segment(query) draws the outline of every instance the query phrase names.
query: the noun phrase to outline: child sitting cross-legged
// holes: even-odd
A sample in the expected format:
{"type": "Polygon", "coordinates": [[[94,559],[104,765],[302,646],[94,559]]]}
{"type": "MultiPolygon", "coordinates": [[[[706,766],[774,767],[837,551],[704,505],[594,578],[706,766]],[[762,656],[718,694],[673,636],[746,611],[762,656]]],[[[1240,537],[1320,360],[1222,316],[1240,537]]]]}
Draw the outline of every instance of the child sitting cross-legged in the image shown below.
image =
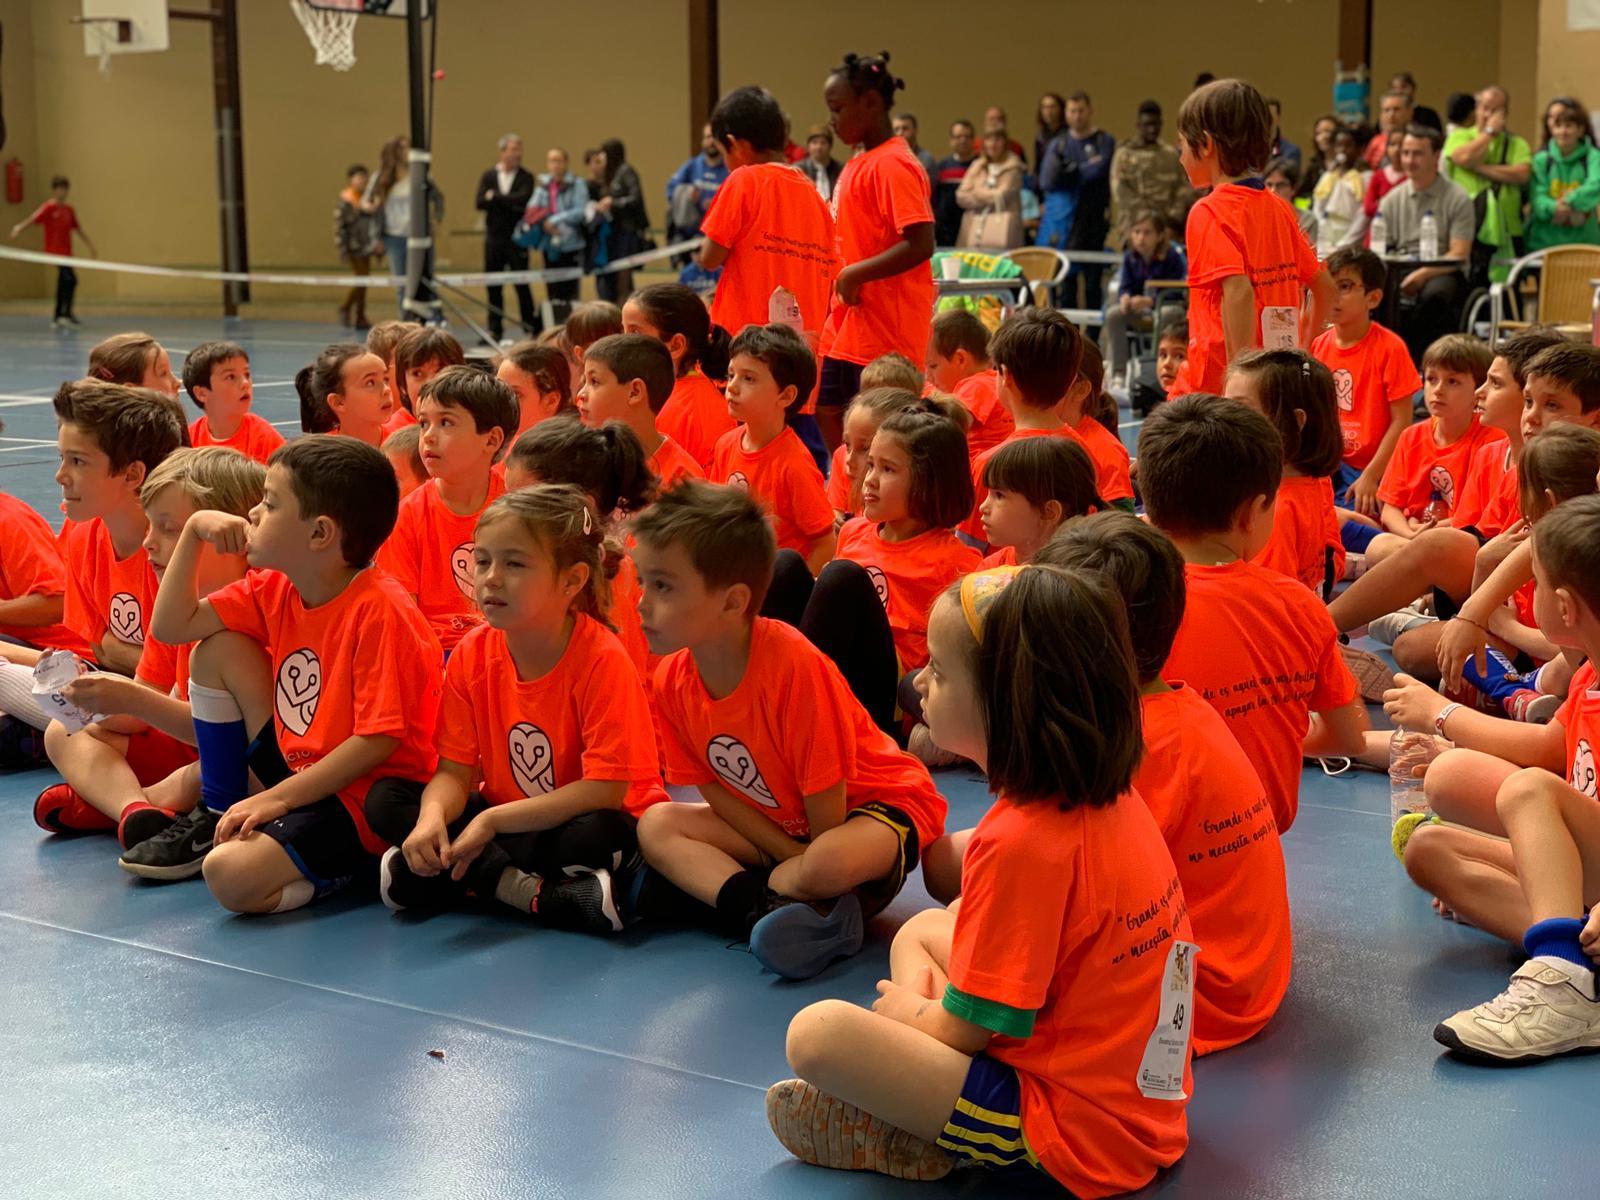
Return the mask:
{"type": "Polygon", "coordinates": [[[988,492],[979,508],[986,540],[992,551],[982,562],[984,567],[1028,564],[1066,521],[1108,508],[1096,491],[1094,466],[1083,446],[1066,439],[1024,439],[1003,445],[986,463],[982,482],[988,492]]]}
{"type": "Polygon", "coordinates": [[[969,452],[974,457],[1005,440],[1014,429],[1014,418],[1000,398],[997,372],[990,362],[988,350],[990,334],[983,322],[969,310],[957,308],[937,314],[933,321],[927,357],[927,380],[937,389],[954,395],[966,407],[972,418],[968,433],[969,452]]]}
{"type": "Polygon", "coordinates": [[[878,386],[865,389],[852,399],[845,411],[843,440],[834,454],[826,488],[829,503],[834,508],[836,530],[857,514],[862,504],[861,490],[866,474],[871,444],[882,423],[894,413],[923,405],[924,401],[917,391],[898,386],[878,386]]]}
{"type": "Polygon", "coordinates": [[[644,915],[688,917],[749,944],[763,965],[788,978],[807,978],[864,945],[864,920],[882,910],[898,893],[923,847],[941,835],[946,807],[925,768],[876,727],[831,661],[795,628],[757,615],[771,580],[776,549],[770,525],[752,499],[740,490],[687,481],[664,495],[634,521],[635,557],[644,589],[639,612],[652,650],[664,656],[653,689],[667,782],[699,787],[704,803],[654,805],[641,818],[638,838],[651,869],[640,877],[637,908],[644,915]]]}
{"type": "Polygon", "coordinates": [[[367,794],[365,812],[375,834],[396,845],[382,859],[380,894],[390,909],[437,910],[460,906],[468,896],[498,900],[544,924],[606,934],[622,929],[611,876],[636,853],[635,817],[666,796],[660,785],[654,735],[644,686],[616,635],[605,623],[609,587],[606,560],[620,556],[585,494],[570,486],[541,485],[507,494],[487,508],[477,522],[473,553],[473,590],[486,622],[463,637],[447,664],[437,734],[438,768],[428,784],[402,778],[380,779],[367,794]]]}
{"type": "MultiPolygon", "coordinates": [[[[578,416],[587,425],[595,429],[614,421],[627,425],[636,438],[662,488],[670,487],[684,478],[704,478],[700,463],[680,444],[660,429],[659,418],[674,391],[673,363],[667,347],[656,338],[641,334],[618,334],[595,341],[585,355],[582,385],[577,397],[578,416]]],[[[725,415],[728,408],[719,391],[716,398],[725,415]]]]}
{"type": "Polygon", "coordinates": [[[917,680],[933,735],[946,750],[977,762],[996,800],[972,834],[962,869],[960,908],[918,912],[898,932],[871,1011],[836,998],[807,1006],[789,1024],[785,1053],[798,1078],[777,1083],[767,1093],[768,1119],[781,1143],[804,1162],[913,1179],[939,1179],[960,1162],[986,1169],[996,1184],[1016,1189],[1052,1184],[1088,1198],[1138,1189],[1185,1153],[1196,957],[1183,889],[1157,822],[1132,789],[1141,749],[1139,688],[1121,601],[1107,584],[1084,572],[1032,565],[970,574],[939,599],[930,620],[931,660],[917,680]]]}

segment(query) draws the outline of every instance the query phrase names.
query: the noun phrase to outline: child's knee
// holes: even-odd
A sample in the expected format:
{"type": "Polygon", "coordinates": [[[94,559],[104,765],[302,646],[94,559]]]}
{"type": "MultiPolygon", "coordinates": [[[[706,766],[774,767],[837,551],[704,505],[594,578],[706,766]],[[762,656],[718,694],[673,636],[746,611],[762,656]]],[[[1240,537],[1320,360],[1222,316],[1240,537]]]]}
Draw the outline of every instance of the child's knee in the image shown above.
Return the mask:
{"type": "Polygon", "coordinates": [[[648,856],[653,848],[658,848],[682,829],[681,813],[674,811],[682,807],[671,801],[652,805],[638,818],[637,833],[639,845],[648,856]]]}
{"type": "Polygon", "coordinates": [[[862,884],[887,874],[892,864],[886,860],[878,870],[875,865],[865,865],[838,854],[820,854],[809,850],[800,859],[798,884],[804,895],[815,897],[830,897],[839,896],[862,884]]]}
{"type": "Polygon", "coordinates": [[[53,764],[56,760],[57,756],[67,745],[71,736],[59,721],[51,720],[44,733],[44,743],[47,754],[53,764]]]}
{"type": "Polygon", "coordinates": [[[945,927],[950,918],[946,909],[924,909],[910,917],[895,934],[893,941],[897,943],[904,941],[913,945],[925,945],[937,935],[946,932],[945,927]]]}
{"type": "Polygon", "coordinates": [[[1471,787],[1480,776],[1481,760],[1471,752],[1453,749],[1445,751],[1429,765],[1424,780],[1424,794],[1431,807],[1438,809],[1440,799],[1448,800],[1461,794],[1463,789],[1471,787]]]}
{"type": "Polygon", "coordinates": [[[223,908],[236,913],[255,913],[263,911],[266,906],[259,874],[253,867],[256,856],[248,845],[240,840],[214,847],[206,856],[202,865],[202,875],[211,894],[223,908]]]}
{"type": "Polygon", "coordinates": [[[1438,677],[1437,655],[1438,637],[1437,623],[1431,623],[1402,632],[1393,643],[1392,650],[1398,668],[1403,672],[1422,679],[1434,679],[1438,677]]]}
{"type": "Polygon", "coordinates": [[[940,903],[947,905],[960,895],[962,855],[954,839],[947,836],[938,839],[929,846],[922,857],[922,867],[925,886],[931,897],[940,903]]]}
{"type": "Polygon", "coordinates": [[[1406,843],[1403,862],[1407,874],[1418,886],[1434,894],[1458,858],[1440,826],[1422,825],[1414,831],[1406,843]]]}
{"type": "Polygon", "coordinates": [[[1538,768],[1524,768],[1508,776],[1497,791],[1495,798],[1495,808],[1503,824],[1534,813],[1542,812],[1553,816],[1559,812],[1559,803],[1555,789],[1565,786],[1556,776],[1538,768]]]}
{"type": "Polygon", "coordinates": [[[189,668],[191,681],[215,689],[227,689],[237,696],[242,684],[257,677],[264,683],[270,676],[270,664],[260,643],[245,635],[231,630],[223,630],[209,636],[196,643],[191,653],[189,668]]]}
{"type": "Polygon", "coordinates": [[[817,1067],[826,1059],[831,1033],[862,1010],[846,1001],[835,999],[826,999],[810,1005],[795,1015],[788,1028],[785,1051],[790,1066],[800,1078],[809,1079],[816,1075],[817,1067]]]}

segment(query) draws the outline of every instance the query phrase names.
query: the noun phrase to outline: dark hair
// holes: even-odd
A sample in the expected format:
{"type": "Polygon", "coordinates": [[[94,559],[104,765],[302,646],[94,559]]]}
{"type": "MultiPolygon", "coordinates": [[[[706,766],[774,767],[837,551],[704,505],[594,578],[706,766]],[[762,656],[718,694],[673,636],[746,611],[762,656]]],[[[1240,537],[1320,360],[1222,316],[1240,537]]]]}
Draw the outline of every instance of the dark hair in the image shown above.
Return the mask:
{"type": "Polygon", "coordinates": [[[909,461],[909,490],[907,506],[910,516],[935,528],[950,529],[966,520],[972,512],[975,500],[967,441],[963,428],[932,402],[922,401],[916,406],[909,406],[888,416],[879,427],[878,435],[893,437],[904,449],[909,461]]]}
{"type": "Polygon", "coordinates": [[[50,187],[53,190],[57,188],[66,188],[70,189],[70,182],[69,178],[63,175],[56,175],[51,178],[50,187]]]}
{"type": "Polygon", "coordinates": [[[1063,521],[1109,507],[1097,492],[1096,468],[1086,449],[1076,440],[1064,437],[1028,437],[1003,442],[992,452],[983,468],[981,482],[986,489],[1016,493],[1038,510],[1052,500],[1061,505],[1063,521]]]}
{"type": "Polygon", "coordinates": [[[1387,284],[1387,272],[1384,263],[1375,252],[1363,246],[1352,245],[1342,247],[1334,251],[1325,262],[1325,268],[1330,276],[1345,270],[1353,271],[1360,279],[1364,291],[1382,290],[1387,284]]]}
{"type": "Polygon", "coordinates": [[[1187,320],[1183,317],[1176,317],[1169,320],[1162,325],[1157,337],[1157,345],[1162,342],[1175,340],[1183,342],[1186,347],[1189,340],[1189,329],[1187,320]]]}
{"type": "Polygon", "coordinates": [[[510,461],[545,483],[572,484],[594,498],[597,511],[605,517],[619,509],[627,514],[643,510],[655,499],[657,479],[635,433],[623,423],[612,420],[599,429],[588,428],[576,420],[546,420],[520,436],[510,452],[510,461]]]}
{"type": "Polygon", "coordinates": [[[1123,601],[1140,683],[1146,684],[1160,676],[1184,615],[1186,600],[1184,559],[1169,537],[1130,513],[1110,511],[1070,521],[1034,556],[1033,563],[1079,570],[1099,576],[1123,601]]]}
{"type": "Polygon", "coordinates": [[[727,145],[735,138],[748,141],[755,150],[768,152],[781,151],[787,142],[788,131],[780,105],[768,91],[760,87],[746,86],[730,92],[719,101],[710,118],[713,139],[721,145],[727,145]]]}
{"type": "Polygon", "coordinates": [[[155,338],[143,333],[131,332],[111,336],[94,346],[89,353],[87,376],[105,382],[137,387],[141,385],[146,371],[162,348],[155,338]]]}
{"type": "Polygon", "coordinates": [[[591,506],[591,497],[575,486],[547,483],[506,493],[487,506],[476,522],[476,530],[499,520],[519,520],[527,533],[548,553],[557,572],[580,563],[588,567],[588,581],[569,606],[614,629],[609,617],[612,603],[611,582],[620,567],[622,548],[607,539],[605,522],[598,520],[591,506]]]}
{"type": "Polygon", "coordinates": [[[1282,174],[1289,183],[1292,188],[1298,188],[1301,180],[1301,171],[1295,162],[1288,158],[1281,156],[1270,158],[1262,172],[1263,181],[1275,174],[1282,174]]]}
{"type": "Polygon", "coordinates": [[[1470,374],[1476,386],[1483,384],[1493,356],[1486,343],[1472,336],[1456,333],[1439,337],[1427,347],[1422,358],[1422,369],[1424,373],[1431,368],[1470,374]]]}
{"type": "Polygon", "coordinates": [[[1476,108],[1476,97],[1470,93],[1454,92],[1447,97],[1446,108],[1446,120],[1455,125],[1465,125],[1472,119],[1476,108]]]}
{"type": "Polygon", "coordinates": [[[1570,589],[1593,612],[1600,613],[1600,538],[1594,535],[1600,527],[1600,496],[1589,495],[1571,499],[1559,505],[1533,527],[1534,551],[1552,587],[1570,589]]]}
{"type": "Polygon", "coordinates": [[[609,369],[620,383],[625,385],[635,380],[643,380],[648,405],[652,414],[659,414],[672,395],[676,378],[670,354],[664,342],[644,334],[615,334],[602,338],[589,346],[585,354],[586,364],[591,360],[609,369]]]}
{"type": "MultiPolygon", "coordinates": [[[[1123,606],[1104,582],[1086,573],[1053,567],[1030,567],[1019,571],[988,605],[982,619],[974,672],[986,732],[988,784],[992,792],[1018,803],[1054,801],[1065,811],[1084,805],[1104,808],[1127,793],[1143,750],[1139,689],[1123,606]]],[[[958,582],[946,596],[960,595],[958,582]]]]}
{"type": "Polygon", "coordinates": [[[952,131],[958,126],[963,126],[971,133],[976,134],[976,129],[974,124],[970,119],[960,118],[951,122],[950,129],[952,131]]]}
{"type": "Polygon", "coordinates": [[[515,344],[504,352],[503,359],[531,377],[540,392],[557,392],[560,398],[557,413],[574,411],[570,362],[569,357],[557,347],[532,340],[525,340],[515,344]]]}
{"type": "Polygon", "coordinates": [[[1068,317],[1053,309],[1028,307],[1020,310],[1005,319],[989,342],[989,360],[1005,370],[1024,403],[1033,408],[1048,408],[1061,401],[1078,376],[1082,364],[1084,340],[1068,317]]]}
{"type": "Polygon", "coordinates": [[[1152,115],[1160,117],[1164,114],[1161,106],[1155,99],[1146,99],[1139,104],[1136,114],[1137,116],[1152,115]]]}
{"type": "Polygon", "coordinates": [[[1493,353],[1505,360],[1519,385],[1525,384],[1528,364],[1539,354],[1550,347],[1564,344],[1567,340],[1551,326],[1532,326],[1501,343],[1493,353]]]}
{"type": "Polygon", "coordinates": [[[236,343],[224,341],[205,342],[191,350],[184,360],[182,371],[182,382],[185,389],[198,406],[204,409],[204,404],[195,393],[198,388],[210,388],[212,375],[216,367],[229,360],[239,358],[249,361],[247,352],[236,343]]]}
{"type": "Polygon", "coordinates": [[[722,327],[713,324],[705,303],[698,294],[681,283],[659,283],[645,286],[634,292],[628,301],[638,306],[647,321],[659,331],[660,341],[667,342],[676,334],[685,338],[686,352],[676,372],[681,376],[697,365],[711,379],[725,379],[728,364],[730,336],[722,327]]]}
{"type": "Polygon", "coordinates": [[[371,174],[365,164],[355,163],[349,166],[346,171],[347,179],[351,178],[357,174],[371,174]]]}
{"type": "Polygon", "coordinates": [[[598,300],[579,304],[572,309],[564,327],[569,342],[573,349],[580,352],[603,337],[623,332],[621,309],[611,302],[598,300]]]}
{"type": "Polygon", "coordinates": [[[1067,102],[1079,102],[1093,106],[1091,98],[1087,92],[1080,89],[1069,93],[1067,97],[1067,102]]]}
{"type": "Polygon", "coordinates": [[[1228,176],[1240,176],[1261,169],[1270,158],[1275,122],[1261,94],[1250,83],[1235,79],[1221,79],[1201,85],[1187,97],[1180,108],[1177,119],[1178,132],[1190,146],[1198,149],[1205,137],[1211,137],[1217,151],[1219,169],[1228,176]]]}
{"type": "Polygon", "coordinates": [[[328,403],[328,395],[341,394],[344,386],[343,371],[350,360],[373,352],[362,345],[354,343],[338,343],[327,347],[313,361],[297,373],[294,381],[299,400],[302,431],[308,434],[328,434],[338,429],[339,421],[328,403]]]}
{"type": "Polygon", "coordinates": [[[401,457],[405,459],[414,478],[420,482],[428,480],[429,476],[420,454],[420,426],[413,424],[409,424],[401,427],[385,437],[380,448],[387,458],[401,457]]]}
{"type": "Polygon", "coordinates": [[[1442,134],[1431,126],[1413,122],[1405,126],[1402,137],[1424,139],[1428,141],[1434,154],[1440,153],[1443,143],[1442,134]]]}
{"type": "Polygon", "coordinates": [[[944,358],[949,358],[959,350],[965,350],[978,362],[988,362],[989,333],[987,328],[975,314],[964,308],[957,308],[938,313],[933,320],[931,330],[931,341],[934,349],[944,358]]]}
{"type": "Polygon", "coordinates": [[[270,457],[268,466],[282,466],[288,474],[302,520],[327,515],[339,529],[341,549],[346,565],[357,568],[366,567],[393,529],[399,506],[399,484],[393,469],[381,450],[357,439],[313,433],[287,442],[270,457]]]}
{"type": "Polygon", "coordinates": [[[599,148],[605,155],[605,167],[603,175],[604,182],[608,189],[617,172],[618,168],[626,162],[626,153],[624,143],[618,138],[609,138],[602,141],[599,148]]]}
{"type": "Polygon", "coordinates": [[[1539,352],[1526,366],[1525,374],[1528,379],[1537,376],[1570,390],[1577,396],[1582,412],[1588,413],[1600,408],[1600,347],[1565,340],[1539,352]]]}
{"type": "Polygon", "coordinates": [[[1596,491],[1596,476],[1600,469],[1600,433],[1588,427],[1562,422],[1547,427],[1526,443],[1518,463],[1519,499],[1523,516],[1536,526],[1540,524],[1550,502],[1544,493],[1549,492],[1558,506],[1575,497],[1588,495],[1596,491]]]}
{"type": "Polygon", "coordinates": [[[1060,109],[1064,112],[1066,102],[1064,97],[1056,93],[1046,93],[1041,96],[1036,111],[1036,122],[1041,133],[1047,133],[1054,132],[1045,125],[1042,115],[1043,102],[1047,99],[1054,99],[1060,109]]]}
{"type": "Polygon", "coordinates": [[[742,355],[757,358],[767,367],[780,391],[792,386],[796,393],[785,414],[786,423],[808,399],[816,382],[817,373],[816,362],[811,350],[796,332],[786,324],[748,325],[733,341],[729,349],[729,358],[742,355]]]}
{"type": "Polygon", "coordinates": [[[497,427],[502,433],[502,443],[495,456],[497,461],[506,454],[520,424],[520,408],[514,392],[507,384],[475,367],[463,365],[448,367],[422,385],[417,400],[431,399],[440,406],[458,408],[470,414],[477,433],[484,434],[497,427]]]}
{"type": "Polygon", "coordinates": [[[902,110],[892,114],[893,120],[900,120],[909,121],[915,129],[921,130],[916,115],[908,111],[902,110]]]}
{"type": "Polygon", "coordinates": [[[1238,355],[1226,370],[1256,378],[1262,412],[1275,426],[1282,441],[1284,461],[1306,476],[1329,477],[1338,469],[1343,457],[1343,437],[1338,417],[1335,389],[1331,371],[1322,363],[1302,350],[1247,350],[1238,355]]]}
{"type": "Polygon", "coordinates": [[[425,326],[417,326],[403,336],[395,347],[395,383],[398,394],[396,398],[408,412],[415,413],[415,398],[409,395],[406,377],[408,371],[436,361],[442,368],[466,364],[466,358],[459,341],[446,331],[425,326]]]}
{"type": "Polygon", "coordinates": [[[892,75],[888,69],[891,54],[886,49],[876,56],[861,56],[854,53],[845,54],[842,63],[833,69],[832,74],[842,77],[857,96],[870,92],[876,93],[881,99],[886,110],[892,108],[895,92],[905,87],[904,81],[892,75]]]}
{"type": "Polygon", "coordinates": [[[1149,519],[1160,529],[1180,535],[1197,536],[1230,530],[1240,507],[1260,496],[1275,497],[1281,481],[1283,458],[1282,440],[1273,424],[1262,414],[1241,403],[1200,392],[1161,404],[1145,419],[1138,441],[1141,489],[1149,519]]]}
{"type": "Polygon", "coordinates": [[[747,615],[751,619],[758,614],[771,582],[777,546],[773,529],[762,508],[745,489],[715,485],[696,479],[685,479],[667,491],[634,520],[633,531],[636,540],[661,550],[678,543],[683,546],[694,568],[710,588],[727,588],[742,582],[752,593],[747,615]]]}
{"type": "Polygon", "coordinates": [[[108,457],[110,470],[117,473],[135,462],[142,463],[148,476],[173,450],[190,444],[183,409],[173,397],[148,389],[87,378],[62,383],[51,401],[59,424],[72,424],[87,433],[108,457]]]}

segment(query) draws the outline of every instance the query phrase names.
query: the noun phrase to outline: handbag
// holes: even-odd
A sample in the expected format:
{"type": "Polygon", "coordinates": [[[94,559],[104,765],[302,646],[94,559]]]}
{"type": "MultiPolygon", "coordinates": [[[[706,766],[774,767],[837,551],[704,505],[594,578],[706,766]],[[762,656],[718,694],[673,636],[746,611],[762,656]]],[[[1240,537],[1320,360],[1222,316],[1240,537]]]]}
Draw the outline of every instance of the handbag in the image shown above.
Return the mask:
{"type": "Polygon", "coordinates": [[[535,250],[542,248],[545,240],[544,222],[551,216],[551,208],[542,204],[530,204],[525,210],[521,219],[513,231],[512,240],[518,246],[526,249],[535,250]]]}
{"type": "Polygon", "coordinates": [[[997,207],[985,212],[969,211],[963,215],[956,244],[959,249],[1004,250],[1022,245],[1023,231],[1020,213],[999,210],[997,207]]]}

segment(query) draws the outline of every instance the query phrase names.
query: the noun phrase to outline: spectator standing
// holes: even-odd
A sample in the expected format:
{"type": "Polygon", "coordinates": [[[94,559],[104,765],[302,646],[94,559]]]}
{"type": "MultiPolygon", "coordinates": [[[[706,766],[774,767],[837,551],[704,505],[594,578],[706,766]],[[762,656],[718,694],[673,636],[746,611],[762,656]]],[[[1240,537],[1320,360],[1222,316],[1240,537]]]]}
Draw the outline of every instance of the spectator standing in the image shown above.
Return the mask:
{"type": "MultiPolygon", "coordinates": [[[[400,281],[397,296],[401,320],[409,320],[413,316],[405,308],[405,278],[407,270],[407,242],[410,235],[410,217],[413,198],[409,170],[409,137],[401,135],[387,141],[381,149],[379,173],[370,182],[363,200],[369,210],[378,214],[382,241],[390,270],[400,281]]],[[[419,294],[420,300],[431,305],[434,320],[438,319],[437,299],[425,280],[431,274],[432,259],[430,254],[422,267],[423,284],[419,294]]],[[[437,223],[443,216],[443,196],[430,184],[428,200],[432,222],[437,223]]]]}
{"type": "Polygon", "coordinates": [[[1477,93],[1474,125],[1454,131],[1444,143],[1444,173],[1473,199],[1478,222],[1473,256],[1472,281],[1480,286],[1488,283],[1491,260],[1513,258],[1521,251],[1523,190],[1531,180],[1532,154],[1527,140],[1507,130],[1508,95],[1503,88],[1493,84],[1477,93]]]}
{"type": "Polygon", "coordinates": [[[1360,167],[1362,161],[1358,154],[1358,143],[1354,130],[1341,126],[1333,138],[1334,160],[1320,177],[1313,193],[1313,208],[1318,224],[1318,242],[1325,242],[1333,249],[1353,244],[1362,244],[1368,220],[1363,206],[1367,180],[1360,167]]]}
{"type": "Polygon", "coordinates": [[[1300,182],[1297,196],[1310,199],[1323,172],[1331,165],[1334,153],[1333,138],[1341,124],[1333,115],[1323,115],[1314,122],[1311,151],[1303,159],[1300,172],[1300,182]]]}
{"type": "Polygon", "coordinates": [[[704,218],[719,188],[730,172],[720,147],[714,140],[709,122],[702,130],[701,151],[683,163],[668,180],[666,191],[669,219],[668,238],[674,242],[697,236],[704,218]]]}
{"type": "MultiPolygon", "coordinates": [[[[1045,194],[1045,209],[1037,242],[1064,250],[1103,250],[1109,230],[1110,168],[1117,146],[1110,134],[1095,127],[1089,94],[1078,90],[1066,99],[1066,126],[1047,147],[1039,182],[1045,194]]],[[[1088,270],[1073,264],[1065,284],[1069,298],[1076,292],[1075,278],[1082,278],[1084,287],[1083,307],[1099,310],[1102,302],[1102,265],[1089,263],[1088,270]]]]}
{"type": "MultiPolygon", "coordinates": [[[[641,182],[635,168],[626,161],[624,143],[613,137],[601,143],[603,188],[596,202],[599,214],[610,221],[609,264],[643,250],[649,222],[641,182]]],[[[596,290],[601,299],[618,304],[632,292],[632,269],[596,275],[596,290]]]]}
{"type": "Polygon", "coordinates": [[[1036,117],[1038,129],[1034,144],[1033,170],[1035,174],[1042,170],[1045,151],[1051,141],[1061,132],[1065,122],[1065,99],[1057,93],[1046,93],[1039,100],[1036,117]]]}
{"type": "Polygon", "coordinates": [[[976,158],[974,125],[969,121],[963,119],[952,122],[949,135],[949,155],[936,164],[932,201],[935,218],[936,245],[953,247],[959,233],[962,211],[957,199],[957,193],[969,167],[976,158]]]}
{"type": "MultiPolygon", "coordinates": [[[[67,177],[59,175],[51,179],[51,198],[43,203],[27,218],[12,227],[10,237],[14,241],[27,226],[38,223],[43,229],[44,253],[64,257],[72,256],[72,235],[75,231],[83,240],[91,256],[97,255],[93,243],[78,221],[74,208],[68,202],[70,183],[67,177]]],[[[62,263],[58,267],[57,286],[53,323],[59,328],[78,327],[80,323],[73,312],[73,302],[77,281],[74,269],[62,263]]]]}
{"type": "Polygon", "coordinates": [[[1395,74],[1389,82],[1387,91],[1399,91],[1404,93],[1412,103],[1413,122],[1433,128],[1442,134],[1446,131],[1438,113],[1430,107],[1416,104],[1417,84],[1414,75],[1408,71],[1402,71],[1395,74]]]}
{"type": "MultiPolygon", "coordinates": [[[[545,238],[543,246],[544,266],[547,271],[582,267],[587,244],[586,231],[590,193],[586,182],[570,174],[568,154],[564,148],[554,147],[547,151],[545,172],[536,179],[535,202],[549,211],[544,223],[545,238]]],[[[549,281],[546,285],[555,321],[563,324],[578,296],[580,280],[549,281]]]]}
{"type": "MultiPolygon", "coordinates": [[[[335,243],[340,260],[349,264],[354,275],[361,279],[369,276],[372,256],[382,253],[382,243],[378,236],[373,212],[363,199],[370,181],[369,172],[364,165],[356,164],[347,169],[347,187],[339,194],[335,214],[335,243]]],[[[371,328],[366,313],[366,288],[358,284],[352,286],[339,310],[341,325],[361,331],[371,328]]]]}
{"type": "Polygon", "coordinates": [[[1527,246],[1529,251],[1570,243],[1600,244],[1600,225],[1596,211],[1600,206],[1600,152],[1591,139],[1589,114],[1577,101],[1566,99],[1550,119],[1550,142],[1533,156],[1527,246]]]}
{"type": "Polygon", "coordinates": [[[1410,95],[1405,90],[1392,90],[1384,94],[1380,102],[1379,130],[1375,132],[1365,147],[1362,157],[1368,169],[1377,170],[1388,153],[1388,141],[1391,134],[1400,133],[1415,120],[1414,105],[1410,95]]]}
{"type": "Polygon", "coordinates": [[[806,145],[806,157],[796,164],[813,182],[824,201],[830,201],[842,167],[833,157],[834,138],[831,129],[825,124],[817,124],[809,128],[806,145]]]}
{"type": "Polygon", "coordinates": [[[1163,127],[1163,114],[1159,103],[1150,98],[1140,104],[1136,117],[1136,135],[1117,146],[1111,166],[1111,194],[1115,223],[1113,244],[1120,247],[1125,243],[1132,213],[1141,209],[1153,210],[1174,230],[1181,231],[1193,190],[1189,185],[1176,149],[1160,140],[1163,127]]]}
{"type": "MultiPolygon", "coordinates": [[[[1009,127],[1006,112],[1003,107],[996,105],[985,109],[984,126],[985,133],[995,129],[1005,130],[1009,127]]],[[[1025,157],[1026,152],[1024,147],[1018,142],[1008,137],[1009,148],[1020,158],[1025,157]]]]}
{"type": "Polygon", "coordinates": [[[1020,245],[1021,194],[1026,163],[1011,151],[1006,130],[988,131],[983,139],[983,154],[971,163],[958,190],[957,201],[962,210],[976,213],[993,212],[1010,212],[1018,215],[1016,244],[1020,245]]]}
{"type": "MultiPolygon", "coordinates": [[[[1462,259],[1464,265],[1471,251],[1475,221],[1472,201],[1461,187],[1439,173],[1440,134],[1429,126],[1414,124],[1406,130],[1399,150],[1406,181],[1389,192],[1380,204],[1393,254],[1418,255],[1420,248],[1421,221],[1425,214],[1432,213],[1436,222],[1439,244],[1446,257],[1462,259]]],[[[1437,338],[1458,329],[1467,287],[1463,271],[1450,266],[1420,266],[1407,273],[1400,282],[1401,308],[1398,331],[1419,364],[1424,351],[1437,338]]]]}
{"type": "Polygon", "coordinates": [[[894,135],[902,138],[928,173],[931,188],[935,178],[937,165],[934,155],[928,150],[920,146],[918,142],[919,125],[916,116],[910,112],[902,111],[894,114],[892,118],[892,127],[894,135]]]}
{"type": "Polygon", "coordinates": [[[1282,111],[1281,100],[1275,97],[1269,97],[1266,101],[1274,121],[1274,128],[1271,157],[1287,159],[1294,164],[1298,173],[1302,160],[1302,149],[1283,135],[1281,124],[1282,111]]]}
{"type": "MultiPolygon", "coordinates": [[[[498,160],[479,177],[474,206],[485,215],[484,272],[525,271],[529,264],[529,251],[513,242],[513,232],[531,201],[535,183],[533,175],[522,166],[524,148],[521,136],[507,133],[498,140],[498,160]]],[[[531,286],[525,282],[513,285],[519,308],[520,323],[528,336],[539,333],[543,325],[535,310],[531,286]]],[[[488,328],[493,339],[499,343],[503,334],[503,289],[500,283],[486,284],[488,304],[488,328]]]]}

